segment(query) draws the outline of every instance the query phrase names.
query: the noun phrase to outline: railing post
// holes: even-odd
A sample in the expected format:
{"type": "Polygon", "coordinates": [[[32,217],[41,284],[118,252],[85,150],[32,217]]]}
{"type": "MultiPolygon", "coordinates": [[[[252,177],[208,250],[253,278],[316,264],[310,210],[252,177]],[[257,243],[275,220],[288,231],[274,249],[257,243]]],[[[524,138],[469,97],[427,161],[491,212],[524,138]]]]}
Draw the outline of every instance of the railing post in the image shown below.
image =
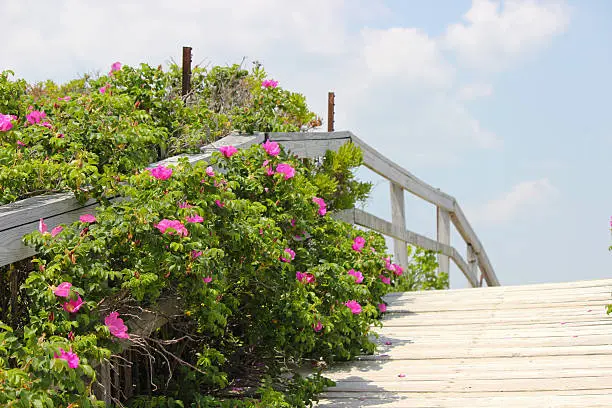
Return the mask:
{"type": "MultiPolygon", "coordinates": [[[[442,244],[450,246],[450,215],[448,211],[437,206],[437,241],[442,244]]],[[[448,256],[440,254],[438,256],[439,272],[449,273],[450,265],[450,260],[448,256]]]]}
{"type": "MultiPolygon", "coordinates": [[[[392,213],[392,224],[399,227],[402,231],[406,230],[404,196],[404,191],[402,187],[396,183],[390,182],[391,207],[392,213]]],[[[394,252],[396,260],[402,268],[406,269],[408,265],[407,246],[407,242],[396,238],[394,238],[394,252]]]]}
{"type": "MultiPolygon", "coordinates": [[[[479,270],[477,256],[471,244],[467,244],[467,261],[470,271],[473,275],[474,276],[478,276],[478,268],[479,270]]],[[[482,278],[482,274],[479,282],[479,286],[482,286],[482,278]]]]}

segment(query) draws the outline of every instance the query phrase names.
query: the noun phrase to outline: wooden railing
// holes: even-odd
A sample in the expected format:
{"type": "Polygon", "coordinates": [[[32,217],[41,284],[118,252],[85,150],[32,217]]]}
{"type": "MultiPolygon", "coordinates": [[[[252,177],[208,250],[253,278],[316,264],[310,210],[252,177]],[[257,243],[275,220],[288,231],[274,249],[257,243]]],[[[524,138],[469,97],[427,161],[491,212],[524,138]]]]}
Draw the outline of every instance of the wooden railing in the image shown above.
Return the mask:
{"type": "MultiPolygon", "coordinates": [[[[201,154],[176,156],[151,165],[176,163],[180,157],[187,157],[191,163],[209,159],[211,154],[223,145],[233,145],[239,148],[245,148],[268,139],[277,142],[297,156],[311,158],[323,156],[327,150],[336,150],[345,143],[352,142],[363,151],[364,165],[390,182],[392,222],[381,219],[372,214],[356,209],[340,212],[336,217],[381,233],[394,239],[394,255],[401,266],[407,267],[407,243],[438,252],[439,270],[448,273],[451,258],[473,287],[481,286],[483,280],[490,286],[498,286],[499,282],[483,247],[456,200],[451,196],[427,184],[387,158],[350,132],[338,132],[286,133],[275,133],[248,135],[231,135],[203,148],[201,154]],[[437,241],[406,229],[404,201],[405,190],[437,206],[437,241]],[[451,221],[467,245],[467,262],[450,243],[450,227],[451,221]]],[[[44,218],[50,229],[59,224],[75,222],[80,215],[93,211],[97,204],[93,199],[81,206],[70,192],[30,198],[0,207],[0,267],[33,256],[35,251],[22,243],[22,236],[36,229],[40,218],[44,218]]]]}
{"type": "MultiPolygon", "coordinates": [[[[498,286],[499,282],[483,247],[455,199],[422,181],[385,157],[350,132],[318,132],[313,133],[276,133],[249,135],[231,135],[201,149],[201,154],[176,156],[151,165],[176,163],[180,157],[187,157],[191,163],[209,159],[212,153],[221,146],[228,145],[243,148],[269,140],[277,142],[297,156],[311,158],[324,156],[327,150],[337,150],[345,143],[352,142],[363,151],[364,165],[389,181],[391,194],[392,223],[359,209],[346,210],[333,215],[337,218],[376,231],[393,239],[396,261],[404,267],[408,266],[407,243],[438,252],[440,271],[448,272],[451,258],[466,277],[471,286],[481,286],[483,278],[489,286],[498,286]],[[437,241],[406,229],[405,221],[404,190],[409,192],[437,206],[437,241]],[[450,243],[450,224],[451,220],[467,245],[467,263],[450,243]],[[478,269],[482,272],[479,278],[478,269]]],[[[80,215],[93,212],[98,203],[91,199],[83,205],[79,204],[71,192],[30,198],[0,207],[0,267],[28,258],[36,253],[33,249],[24,245],[21,239],[24,235],[37,229],[40,218],[44,218],[49,229],[61,224],[76,221],[80,215]]],[[[136,319],[130,319],[131,333],[146,337],[157,328],[161,327],[174,315],[178,314],[177,299],[160,299],[155,309],[145,311],[136,319]]],[[[100,386],[98,390],[99,397],[110,404],[111,375],[108,361],[98,367],[100,386]]]]}

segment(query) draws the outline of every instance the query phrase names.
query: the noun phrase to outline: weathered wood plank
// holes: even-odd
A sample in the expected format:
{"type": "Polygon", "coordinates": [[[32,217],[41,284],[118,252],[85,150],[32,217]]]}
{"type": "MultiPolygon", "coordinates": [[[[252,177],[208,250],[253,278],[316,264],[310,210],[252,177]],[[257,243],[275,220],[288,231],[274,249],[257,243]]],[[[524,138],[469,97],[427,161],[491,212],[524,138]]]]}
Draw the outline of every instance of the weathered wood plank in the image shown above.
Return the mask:
{"type": "Polygon", "coordinates": [[[579,396],[571,406],[599,406],[584,403],[586,397],[592,395],[595,401],[610,401],[599,397],[612,394],[612,384],[608,383],[612,372],[612,320],[605,312],[604,303],[607,299],[610,280],[598,280],[598,287],[591,282],[545,285],[545,290],[522,290],[505,291],[500,288],[467,289],[448,291],[390,294],[386,299],[390,304],[389,309],[400,313],[386,313],[383,327],[372,330],[380,335],[374,341],[379,347],[375,355],[359,357],[358,361],[331,368],[325,374],[337,381],[337,386],[326,390],[327,406],[363,406],[355,401],[370,401],[372,405],[390,406],[503,406],[491,403],[489,397],[504,401],[504,406],[565,406],[560,404],[542,405],[550,395],[579,396]],[[430,310],[414,313],[410,309],[416,305],[430,310]],[[584,300],[594,296],[599,304],[599,308],[584,300]],[[527,301],[534,303],[530,309],[516,307],[527,301]],[[481,405],[471,403],[486,395],[488,400],[481,405]],[[443,311],[434,310],[440,305],[457,308],[443,311]],[[550,300],[561,302],[553,307],[545,303],[550,300]]]}
{"type": "MultiPolygon", "coordinates": [[[[390,182],[390,198],[391,204],[392,222],[394,226],[398,226],[402,230],[406,230],[404,192],[403,188],[394,182],[390,182]]],[[[396,237],[394,240],[394,250],[395,258],[401,267],[407,270],[408,266],[407,243],[405,240],[396,237]]]]}
{"type": "MultiPolygon", "coordinates": [[[[451,246],[450,241],[450,212],[437,206],[437,241],[447,246],[451,246]]],[[[442,254],[438,254],[438,268],[440,272],[448,274],[450,269],[450,260],[449,256],[442,254]]],[[[469,267],[465,269],[467,269],[471,272],[473,272],[473,268],[469,267]]]]}
{"type": "Polygon", "coordinates": [[[450,257],[464,274],[472,286],[477,286],[477,279],[475,275],[470,275],[470,271],[468,265],[454,248],[440,243],[434,240],[411,231],[406,230],[395,224],[382,219],[364,211],[357,209],[353,209],[355,224],[368,228],[404,242],[426,249],[442,253],[450,257]]]}
{"type": "Polygon", "coordinates": [[[322,399],[316,407],[323,408],[381,407],[390,408],[422,408],[443,407],[458,408],[456,407],[487,408],[495,407],[540,408],[544,407],[551,408],[609,408],[612,404],[612,393],[608,390],[583,390],[579,395],[572,391],[567,392],[559,391],[531,393],[527,395],[523,392],[496,392],[463,394],[449,393],[404,393],[382,392],[368,394],[364,397],[357,397],[354,393],[338,392],[330,392],[326,394],[327,399],[322,399]]]}
{"type": "Polygon", "coordinates": [[[274,132],[268,133],[269,140],[278,142],[287,150],[299,157],[313,158],[318,157],[325,156],[327,150],[336,151],[343,145],[351,141],[351,132],[341,131],[343,132],[308,132],[292,133],[274,132]]]}

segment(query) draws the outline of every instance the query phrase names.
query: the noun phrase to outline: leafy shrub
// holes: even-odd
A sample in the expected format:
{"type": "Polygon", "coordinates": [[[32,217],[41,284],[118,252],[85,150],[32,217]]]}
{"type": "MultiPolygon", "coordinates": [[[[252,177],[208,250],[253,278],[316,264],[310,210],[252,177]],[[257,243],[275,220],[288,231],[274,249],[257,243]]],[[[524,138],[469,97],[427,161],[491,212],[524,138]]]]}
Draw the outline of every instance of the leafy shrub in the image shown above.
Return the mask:
{"type": "Polygon", "coordinates": [[[257,64],[250,72],[237,65],[209,69],[195,68],[193,74],[193,91],[185,102],[180,95],[180,70],[175,64],[167,71],[144,64],[137,68],[115,64],[109,74],[96,77],[87,76],[60,86],[50,81],[29,86],[23,80],[11,81],[12,71],[0,73],[0,121],[7,126],[0,125],[0,205],[47,192],[73,191],[79,199],[113,197],[118,180],[151,163],[182,152],[190,152],[233,131],[298,131],[318,124],[315,115],[308,110],[303,96],[283,89],[264,80],[266,72],[257,64]]]}
{"type": "Polygon", "coordinates": [[[96,378],[93,367],[106,359],[115,365],[124,347],[159,358],[150,373],[158,388],[153,399],[137,395],[134,404],[222,406],[222,400],[256,396],[290,406],[304,406],[327,382],[323,379],[286,378],[287,366],[346,359],[375,350],[368,332],[385,308],[382,295],[405,284],[401,269],[390,262],[382,235],[363,231],[331,218],[327,212],[352,207],[369,189],[356,181],[350,171],[361,163],[360,151],[350,144],[326,156],[321,165],[289,156],[274,143],[235,152],[225,147],[207,163],[189,164],[185,159],[173,168],[158,167],[123,178],[125,183],[116,185],[115,193],[124,199],[102,204],[94,215],[52,231],[32,232],[25,241],[37,249],[36,268],[22,286],[30,301],[27,324],[22,328],[0,327],[0,403],[19,400],[22,407],[31,404],[95,406],[98,402],[91,391],[96,378]],[[134,331],[139,319],[127,319],[143,309],[161,307],[169,302],[177,303],[181,312],[171,319],[170,325],[151,334],[134,331]]]}
{"type": "Polygon", "coordinates": [[[438,265],[436,252],[412,246],[407,246],[409,263],[405,278],[400,283],[397,288],[398,291],[437,290],[449,289],[449,278],[448,273],[438,271],[438,265]]]}

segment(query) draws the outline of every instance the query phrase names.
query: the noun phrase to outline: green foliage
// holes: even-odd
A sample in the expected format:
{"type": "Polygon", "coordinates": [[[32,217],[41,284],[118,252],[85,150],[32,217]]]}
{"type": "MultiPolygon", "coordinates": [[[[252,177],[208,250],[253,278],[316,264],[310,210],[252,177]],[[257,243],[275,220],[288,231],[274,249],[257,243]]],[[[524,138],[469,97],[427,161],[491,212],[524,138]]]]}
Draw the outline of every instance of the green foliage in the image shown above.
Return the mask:
{"type": "Polygon", "coordinates": [[[415,251],[409,271],[402,275],[389,263],[383,236],[360,230],[329,216],[366,198],[372,185],[356,181],[353,170],[362,162],[362,152],[350,143],[318,161],[300,160],[283,151],[274,157],[257,145],[226,158],[217,152],[208,163],[191,164],[181,159],[166,179],[142,168],[170,154],[191,151],[232,131],[294,131],[317,125],[302,96],[273,86],[261,86],[266,74],[258,64],[250,71],[238,66],[193,69],[193,90],[184,101],[180,94],[180,70],[174,65],[167,72],[144,64],[137,68],[126,67],[104,76],[81,78],[60,86],[50,82],[32,85],[10,80],[8,71],[0,76],[1,113],[18,116],[11,129],[0,133],[0,204],[51,191],[72,191],[79,199],[100,198],[95,221],[76,221],[56,234],[33,232],[24,238],[38,253],[21,288],[20,299],[25,299],[19,314],[0,324],[0,405],[18,407],[104,406],[93,393],[97,381],[95,369],[103,360],[116,364],[125,347],[156,357],[154,361],[145,356],[133,362],[135,370],[152,374],[135,376],[135,394],[127,405],[137,407],[307,407],[330,381],[316,374],[305,379],[293,373],[290,367],[349,359],[376,349],[370,338],[370,326],[379,324],[382,296],[392,290],[437,288],[448,284],[445,276],[436,276],[434,255],[415,251]],[[171,303],[178,307],[170,323],[150,333],[138,332],[138,315],[142,309],[163,309],[171,303]],[[126,321],[131,339],[118,340],[104,321],[115,310],[126,321]],[[74,369],[60,355],[60,349],[77,354],[80,360],[74,369]],[[63,281],[73,284],[67,299],[53,293],[63,281]],[[66,303],[81,298],[84,302],[76,314],[66,311],[66,303]],[[42,123],[27,123],[33,111],[46,112],[42,123]],[[291,178],[277,171],[280,164],[291,166],[296,172],[291,178]],[[321,215],[318,199],[326,201],[329,214],[321,215]],[[355,300],[362,310],[353,312],[345,303],[355,300]],[[364,280],[358,284],[349,270],[359,271],[364,280]],[[353,249],[357,237],[365,241],[363,248],[353,249]]]}
{"type": "MultiPolygon", "coordinates": [[[[396,276],[385,265],[385,240],[378,234],[361,231],[328,215],[321,216],[313,197],[327,197],[316,184],[320,179],[333,180],[342,194],[330,196],[329,212],[350,205],[369,188],[355,181],[350,171],[361,163],[361,157],[352,146],[326,156],[320,166],[285,154],[271,156],[259,145],[227,157],[215,153],[210,163],[191,164],[182,159],[167,180],[157,179],[148,170],[125,178],[125,183],[116,186],[116,193],[127,199],[106,203],[97,209],[95,223],[79,221],[67,226],[55,237],[37,232],[26,235],[26,242],[37,249],[39,267],[29,275],[23,287],[30,301],[29,320],[23,330],[4,330],[0,357],[7,380],[0,394],[0,403],[30,395],[41,401],[49,399],[58,406],[76,402],[84,406],[95,403],[90,386],[96,378],[91,366],[121,349],[103,322],[112,310],[126,316],[135,308],[152,307],[169,299],[177,300],[184,316],[173,321],[172,328],[155,332],[154,337],[164,343],[188,333],[190,339],[164,351],[187,363],[172,375],[162,366],[155,367],[160,399],[137,399],[135,404],[197,404],[196,394],[209,395],[235,388],[260,389],[258,398],[301,407],[326,383],[322,379],[296,379],[288,384],[283,375],[286,360],[299,364],[309,360],[344,360],[375,349],[369,338],[370,327],[379,323],[378,307],[384,294],[405,284],[405,276],[396,276]],[[77,314],[69,314],[60,307],[66,299],[55,297],[52,290],[64,281],[72,283],[72,299],[81,296],[85,303],[77,314]],[[60,348],[76,352],[82,360],[78,368],[70,369],[63,360],[53,358],[60,348]],[[162,220],[178,220],[187,230],[185,237],[160,227],[162,220]],[[275,169],[282,163],[294,167],[295,175],[289,179],[279,172],[269,175],[267,169],[275,169]],[[356,315],[343,303],[356,300],[363,309],[356,315]],[[365,246],[359,252],[351,247],[358,236],[365,238],[365,246]],[[298,281],[298,272],[311,274],[315,281],[309,283],[298,281]],[[363,273],[363,282],[358,284],[348,270],[355,269],[363,273]],[[294,260],[283,262],[286,247],[296,252],[294,260]],[[391,286],[382,282],[380,274],[392,279],[391,286]],[[66,392],[54,393],[54,387],[60,387],[66,392]],[[217,170],[211,176],[209,164],[217,170]],[[195,223],[186,221],[197,215],[195,223]]],[[[137,332],[132,334],[132,342],[139,339],[137,332]]]]}
{"type": "Polygon", "coordinates": [[[12,129],[0,132],[0,205],[47,192],[72,191],[81,200],[91,197],[102,198],[114,195],[117,181],[158,160],[183,152],[196,152],[199,147],[235,131],[243,132],[262,131],[298,131],[316,122],[316,116],[308,110],[303,96],[278,87],[263,88],[261,83],[266,74],[258,64],[250,71],[236,65],[230,67],[194,68],[193,91],[185,102],[180,95],[180,68],[173,64],[168,71],[142,64],[138,68],[126,66],[117,71],[95,78],[88,76],[59,86],[50,81],[28,86],[23,80],[11,81],[12,71],[0,73],[0,113],[16,115],[12,129]],[[39,123],[31,123],[27,117],[33,112],[44,112],[45,116],[39,123]]]}
{"type": "Polygon", "coordinates": [[[438,265],[436,252],[417,247],[409,246],[407,248],[410,260],[408,268],[405,272],[405,279],[399,284],[397,290],[402,291],[433,290],[449,289],[449,278],[447,273],[438,271],[438,265]]]}

